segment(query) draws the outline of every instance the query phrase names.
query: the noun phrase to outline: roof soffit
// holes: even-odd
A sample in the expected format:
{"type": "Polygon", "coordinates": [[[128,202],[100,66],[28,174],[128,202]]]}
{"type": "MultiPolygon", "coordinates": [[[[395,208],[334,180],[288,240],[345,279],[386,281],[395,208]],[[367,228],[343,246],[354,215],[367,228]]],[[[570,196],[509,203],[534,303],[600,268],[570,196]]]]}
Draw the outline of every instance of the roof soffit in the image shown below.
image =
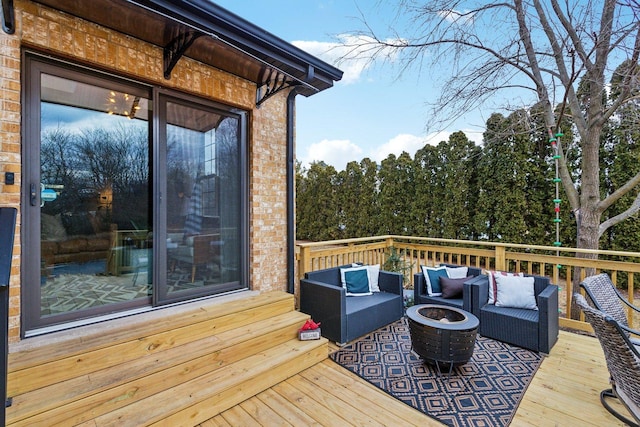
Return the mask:
{"type": "Polygon", "coordinates": [[[199,35],[181,52],[176,52],[256,83],[259,88],[258,105],[262,94],[279,90],[279,85],[288,81],[288,86],[297,86],[300,93],[306,96],[332,87],[334,81],[340,80],[343,72],[299,49],[207,0],[91,0],[34,0],[37,2],[164,48],[166,54],[168,46],[179,37],[195,33],[199,35]]]}

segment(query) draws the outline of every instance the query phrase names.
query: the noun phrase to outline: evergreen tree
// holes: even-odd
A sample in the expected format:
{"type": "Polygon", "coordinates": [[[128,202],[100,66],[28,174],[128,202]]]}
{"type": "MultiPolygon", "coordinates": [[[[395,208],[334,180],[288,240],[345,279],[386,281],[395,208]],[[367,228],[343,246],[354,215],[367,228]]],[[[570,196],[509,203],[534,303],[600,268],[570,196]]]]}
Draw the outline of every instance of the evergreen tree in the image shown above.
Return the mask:
{"type": "Polygon", "coordinates": [[[442,237],[456,239],[467,239],[472,233],[471,223],[473,215],[474,198],[471,193],[472,185],[475,174],[475,144],[469,140],[463,132],[459,131],[452,134],[447,142],[441,142],[438,147],[442,161],[441,175],[439,180],[442,184],[443,191],[441,200],[442,216],[442,237]]]}
{"type": "Polygon", "coordinates": [[[523,156],[518,146],[527,135],[518,135],[511,126],[515,117],[510,120],[499,114],[493,114],[487,122],[487,129],[484,134],[484,153],[479,165],[480,174],[479,219],[485,226],[485,234],[489,241],[502,241],[518,243],[522,243],[526,234],[527,228],[524,216],[526,211],[526,195],[524,191],[526,184],[526,178],[522,170],[524,162],[523,156]]]}
{"type": "Polygon", "coordinates": [[[378,190],[378,164],[367,157],[360,162],[360,168],[362,175],[360,198],[354,201],[359,207],[359,212],[357,224],[358,233],[355,237],[366,236],[373,236],[382,234],[380,226],[380,208],[378,190]]]}
{"type": "Polygon", "coordinates": [[[362,171],[359,164],[355,161],[351,161],[346,166],[345,170],[338,173],[338,180],[339,186],[336,190],[339,210],[341,229],[341,237],[345,238],[360,237],[363,231],[359,226],[362,209],[359,202],[362,196],[363,190],[363,178],[362,171]]]}
{"type": "Polygon", "coordinates": [[[441,160],[438,155],[438,150],[435,146],[429,145],[425,145],[422,149],[418,150],[414,159],[414,173],[415,191],[411,206],[411,217],[413,221],[415,232],[417,236],[430,237],[436,236],[435,232],[438,228],[439,221],[437,216],[440,209],[440,202],[437,197],[438,190],[437,179],[439,175],[439,171],[442,167],[441,160]]]}
{"type": "MultiPolygon", "coordinates": [[[[556,225],[554,221],[555,217],[554,205],[555,193],[555,162],[553,158],[554,152],[548,141],[549,137],[542,131],[544,128],[543,111],[530,110],[532,111],[518,111],[509,116],[508,123],[513,132],[514,152],[517,160],[521,178],[525,181],[521,192],[524,199],[523,217],[525,230],[520,242],[535,245],[551,245],[556,241],[555,234],[556,225]]],[[[561,216],[567,217],[568,211],[563,210],[561,202],[561,216]]],[[[562,191],[560,186],[560,196],[562,191]]]]}
{"type": "Polygon", "coordinates": [[[411,218],[409,214],[414,193],[413,170],[413,162],[408,153],[404,152],[397,158],[391,153],[386,159],[382,161],[379,176],[380,189],[379,194],[381,229],[386,234],[412,235],[413,229],[411,218]]]}
{"type": "Polygon", "coordinates": [[[321,162],[313,162],[306,174],[306,178],[302,179],[297,189],[297,222],[298,228],[297,235],[298,239],[317,241],[337,239],[340,235],[340,228],[336,190],[337,173],[334,167],[321,162]]]}

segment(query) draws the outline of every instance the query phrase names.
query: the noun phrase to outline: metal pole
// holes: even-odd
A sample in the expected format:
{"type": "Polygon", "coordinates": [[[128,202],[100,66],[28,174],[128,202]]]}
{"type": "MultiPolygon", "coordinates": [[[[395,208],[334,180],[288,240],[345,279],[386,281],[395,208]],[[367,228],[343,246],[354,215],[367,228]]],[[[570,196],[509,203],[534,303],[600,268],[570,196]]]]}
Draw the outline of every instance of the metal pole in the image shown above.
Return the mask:
{"type": "Polygon", "coordinates": [[[17,212],[16,208],[6,208],[0,208],[0,306],[1,310],[0,317],[0,339],[3,344],[3,351],[1,364],[0,394],[5,404],[0,412],[0,426],[6,425],[6,407],[8,406],[7,395],[8,352],[8,324],[9,302],[9,283],[11,268],[17,212]]]}

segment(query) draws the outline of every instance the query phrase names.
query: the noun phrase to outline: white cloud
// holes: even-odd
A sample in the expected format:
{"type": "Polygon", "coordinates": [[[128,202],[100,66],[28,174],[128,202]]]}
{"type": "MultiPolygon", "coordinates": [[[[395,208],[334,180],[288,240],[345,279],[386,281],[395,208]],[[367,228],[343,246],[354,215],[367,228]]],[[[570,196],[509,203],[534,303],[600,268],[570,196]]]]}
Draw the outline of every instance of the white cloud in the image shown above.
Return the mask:
{"type": "MultiPolygon", "coordinates": [[[[407,152],[413,159],[416,152],[428,144],[436,147],[441,141],[447,141],[453,132],[447,131],[441,131],[422,136],[407,134],[399,134],[385,143],[370,149],[367,154],[360,146],[348,140],[323,140],[308,147],[305,153],[297,155],[304,167],[308,167],[311,162],[322,161],[333,166],[337,171],[344,170],[347,163],[354,161],[358,162],[367,157],[379,164],[391,154],[398,156],[403,152],[407,152]]],[[[462,131],[478,146],[482,141],[482,130],[471,130],[466,129],[462,131]]]]}
{"type": "Polygon", "coordinates": [[[417,151],[423,147],[428,143],[428,138],[407,134],[400,134],[380,146],[374,148],[371,152],[370,158],[379,163],[393,153],[397,158],[403,151],[408,153],[413,157],[416,151],[417,151]]]}
{"type": "MultiPolygon", "coordinates": [[[[449,131],[441,131],[428,134],[425,136],[417,136],[409,134],[400,134],[388,141],[388,142],[377,147],[372,150],[371,159],[379,163],[391,154],[398,156],[404,151],[410,154],[413,159],[416,152],[421,149],[426,145],[436,146],[443,141],[447,141],[453,132],[449,131]]],[[[468,139],[479,145],[482,141],[482,130],[474,130],[464,129],[463,131],[466,135],[468,139]]]]}
{"type": "MultiPolygon", "coordinates": [[[[380,45],[371,37],[346,34],[340,34],[336,42],[304,41],[293,41],[292,44],[301,49],[341,69],[344,73],[341,82],[345,84],[351,84],[360,80],[364,72],[372,66],[377,60],[383,61],[394,62],[400,50],[394,47],[375,47],[380,45]],[[373,57],[375,53],[375,60],[373,57]]],[[[401,45],[404,41],[400,39],[389,39],[384,42],[392,44],[401,45]]]]}
{"type": "Polygon", "coordinates": [[[460,24],[465,25],[472,24],[474,20],[474,14],[467,11],[458,11],[454,9],[449,10],[441,10],[438,14],[444,19],[452,23],[460,24]]]}
{"type": "Polygon", "coordinates": [[[363,150],[358,146],[347,140],[325,140],[312,144],[307,148],[306,153],[297,156],[305,168],[311,163],[315,161],[324,161],[326,164],[334,166],[338,171],[345,169],[347,163],[351,161],[361,161],[363,150]]]}

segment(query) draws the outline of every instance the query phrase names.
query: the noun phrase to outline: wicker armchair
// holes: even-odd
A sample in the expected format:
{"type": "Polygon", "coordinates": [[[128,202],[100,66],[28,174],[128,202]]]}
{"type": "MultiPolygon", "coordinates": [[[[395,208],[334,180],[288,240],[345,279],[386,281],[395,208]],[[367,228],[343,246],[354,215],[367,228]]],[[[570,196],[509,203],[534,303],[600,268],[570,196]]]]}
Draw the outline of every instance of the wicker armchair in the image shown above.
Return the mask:
{"type": "Polygon", "coordinates": [[[612,388],[601,392],[600,397],[602,405],[614,416],[629,425],[637,427],[640,423],[640,353],[630,341],[625,331],[618,322],[609,315],[590,306],[582,295],[574,294],[575,302],[583,311],[587,320],[592,326],[603,349],[608,369],[611,376],[610,380],[612,388]],[[634,418],[635,422],[614,410],[605,398],[617,398],[627,408],[634,418]]]}
{"type": "Polygon", "coordinates": [[[312,271],[305,273],[305,278],[300,280],[300,311],[310,315],[315,321],[322,322],[321,330],[322,336],[341,345],[402,318],[404,313],[403,306],[403,293],[402,288],[403,278],[401,274],[379,270],[379,285],[381,292],[375,292],[371,295],[363,296],[346,296],[346,289],[342,287],[340,268],[351,267],[351,265],[312,271]]]}
{"type": "Polygon", "coordinates": [[[630,303],[618,292],[610,278],[605,272],[597,275],[586,277],[580,285],[585,291],[591,301],[593,306],[599,310],[604,312],[613,318],[627,334],[635,346],[640,348],[640,331],[630,328],[627,317],[627,309],[640,313],[640,309],[630,303]]]}
{"type": "Polygon", "coordinates": [[[487,275],[481,275],[478,280],[473,282],[473,288],[471,305],[473,314],[480,319],[479,333],[483,336],[542,353],[548,354],[557,341],[559,330],[558,295],[558,287],[550,282],[548,277],[533,275],[529,277],[534,277],[534,292],[538,310],[532,310],[519,308],[501,307],[488,303],[489,293],[489,280],[487,275]]]}

